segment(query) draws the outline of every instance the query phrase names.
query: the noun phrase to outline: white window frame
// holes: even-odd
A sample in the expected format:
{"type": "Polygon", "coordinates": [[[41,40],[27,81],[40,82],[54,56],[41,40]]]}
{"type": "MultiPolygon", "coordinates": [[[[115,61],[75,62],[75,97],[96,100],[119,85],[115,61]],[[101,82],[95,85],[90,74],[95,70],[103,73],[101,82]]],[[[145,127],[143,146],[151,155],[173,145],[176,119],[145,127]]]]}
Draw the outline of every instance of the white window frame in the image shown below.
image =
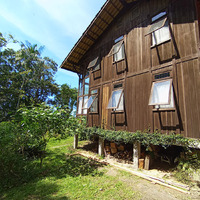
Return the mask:
{"type": "Polygon", "coordinates": [[[111,94],[110,99],[109,98],[107,109],[113,109],[113,111],[124,111],[124,106],[123,104],[123,109],[119,109],[119,104],[120,106],[121,101],[123,101],[122,103],[124,104],[124,101],[123,102],[124,97],[124,92],[123,88],[116,88],[118,89],[114,89],[111,94]],[[116,102],[116,106],[109,106],[110,102],[112,101],[114,92],[118,91],[121,90],[121,93],[117,103],[116,102]]]}
{"type": "MultiPolygon", "coordinates": [[[[88,109],[86,110],[90,109],[93,104],[98,97],[98,91],[99,90],[95,89],[91,91],[91,94],[87,101],[85,102],[83,108],[82,107],[83,110],[88,109]],[[88,106],[88,102],[91,101],[89,100],[93,98],[94,96],[94,98],[90,104],[88,106]],[[97,91],[94,93],[92,93],[92,91],[97,91]]],[[[90,112],[93,113],[97,113],[95,112],[90,112]]],[[[98,113],[98,110],[97,111],[98,113]]]]}
{"type": "Polygon", "coordinates": [[[78,98],[78,107],[77,114],[81,115],[82,113],[83,100],[83,96],[82,96],[78,98]],[[81,99],[81,100],[80,101],[80,99],[81,99]]]}
{"type": "Polygon", "coordinates": [[[171,40],[171,36],[168,21],[167,14],[166,12],[162,12],[156,15],[157,16],[152,17],[152,23],[146,35],[147,35],[151,34],[152,40],[152,47],[156,46],[157,45],[161,44],[167,41],[171,40]],[[167,30],[164,29],[168,28],[167,29],[167,30]]]}
{"type": "Polygon", "coordinates": [[[97,57],[95,59],[90,62],[87,68],[88,69],[92,69],[92,73],[93,72],[100,70],[101,66],[100,68],[100,59],[101,58],[97,57]]]}
{"type": "Polygon", "coordinates": [[[124,60],[125,56],[125,52],[124,37],[122,36],[118,38],[115,40],[115,43],[111,49],[108,55],[109,56],[113,56],[113,62],[117,62],[123,60],[124,60]],[[121,54],[120,59],[117,59],[117,56],[120,52],[121,54]]]}
{"type": "Polygon", "coordinates": [[[174,108],[174,95],[173,88],[172,79],[165,79],[165,80],[153,82],[151,89],[151,91],[149,101],[149,105],[151,105],[156,106],[154,107],[158,109],[159,108],[167,109],[174,108]],[[169,90],[167,91],[168,93],[168,98],[166,102],[158,102],[152,103],[153,93],[154,93],[155,85],[161,83],[166,82],[169,81],[169,90]]]}

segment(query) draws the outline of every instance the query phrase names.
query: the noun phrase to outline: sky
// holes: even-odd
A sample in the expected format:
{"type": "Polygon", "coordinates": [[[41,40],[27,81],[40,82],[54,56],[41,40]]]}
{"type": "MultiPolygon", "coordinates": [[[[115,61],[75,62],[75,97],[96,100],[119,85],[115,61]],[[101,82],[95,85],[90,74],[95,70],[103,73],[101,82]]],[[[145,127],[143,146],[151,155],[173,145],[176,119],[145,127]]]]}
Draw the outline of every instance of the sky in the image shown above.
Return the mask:
{"type": "Polygon", "coordinates": [[[75,73],[59,68],[62,62],[68,54],[82,34],[98,12],[105,2],[107,0],[0,0],[0,30],[4,35],[11,34],[19,41],[23,42],[28,41],[33,44],[37,44],[39,46],[45,46],[42,56],[47,56],[55,61],[58,65],[58,71],[55,77],[56,82],[60,85],[66,83],[73,87],[78,87],[78,77],[75,73]]]}

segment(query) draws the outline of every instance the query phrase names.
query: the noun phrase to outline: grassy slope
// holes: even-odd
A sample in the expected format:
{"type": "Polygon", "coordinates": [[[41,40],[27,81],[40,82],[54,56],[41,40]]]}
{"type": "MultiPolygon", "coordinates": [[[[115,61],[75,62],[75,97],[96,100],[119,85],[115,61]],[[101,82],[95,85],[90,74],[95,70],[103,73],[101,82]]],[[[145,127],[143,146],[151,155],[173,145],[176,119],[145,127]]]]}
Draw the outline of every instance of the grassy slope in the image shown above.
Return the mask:
{"type": "MultiPolygon", "coordinates": [[[[32,168],[36,171],[35,175],[30,182],[19,185],[18,186],[5,191],[0,195],[1,199],[17,200],[30,199],[50,199],[48,200],[55,199],[99,199],[140,199],[140,193],[133,190],[131,186],[125,183],[120,180],[121,174],[125,177],[130,177],[130,174],[119,171],[115,175],[111,175],[107,173],[111,167],[103,166],[103,165],[91,160],[78,156],[70,156],[70,154],[75,152],[72,147],[73,142],[73,138],[68,138],[68,139],[59,141],[55,140],[51,140],[48,145],[48,149],[46,158],[45,158],[42,170],[38,170],[38,162],[35,163],[36,168],[32,168]]],[[[139,179],[136,176],[135,179],[139,179]]]]}

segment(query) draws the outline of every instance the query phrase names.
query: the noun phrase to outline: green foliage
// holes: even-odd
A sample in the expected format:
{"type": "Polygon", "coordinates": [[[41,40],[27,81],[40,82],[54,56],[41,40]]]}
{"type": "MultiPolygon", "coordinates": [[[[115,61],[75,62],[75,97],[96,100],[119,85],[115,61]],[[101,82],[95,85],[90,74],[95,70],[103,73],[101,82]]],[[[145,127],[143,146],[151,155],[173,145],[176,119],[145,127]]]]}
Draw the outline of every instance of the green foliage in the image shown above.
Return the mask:
{"type": "MultiPolygon", "coordinates": [[[[134,190],[131,185],[123,180],[130,178],[130,174],[121,174],[120,171],[116,170],[116,174],[108,174],[110,168],[96,161],[76,155],[69,155],[73,142],[73,137],[62,140],[51,139],[47,147],[47,155],[42,169],[32,168],[32,179],[27,181],[23,184],[19,181],[16,187],[11,188],[0,191],[0,198],[3,199],[13,200],[22,199],[46,199],[50,200],[63,199],[125,199],[141,199],[139,192],[134,190]],[[68,146],[63,146],[64,143],[68,146]]],[[[131,177],[131,180],[139,179],[136,177],[131,177]]],[[[22,177],[23,181],[24,177],[22,177]]]]}
{"type": "Polygon", "coordinates": [[[0,159],[0,172],[1,184],[5,186],[12,185],[17,182],[25,181],[25,182],[35,175],[31,172],[36,166],[37,172],[39,164],[37,161],[38,157],[40,160],[40,167],[42,167],[43,161],[46,155],[46,147],[48,142],[50,138],[60,136],[60,138],[68,133],[65,132],[66,127],[66,123],[69,117],[69,112],[67,109],[51,107],[44,104],[42,104],[35,107],[25,108],[21,108],[17,113],[13,121],[11,122],[0,122],[0,152],[1,150],[0,159]],[[8,179],[7,177],[13,177],[8,179]]]}
{"type": "Polygon", "coordinates": [[[65,133],[66,124],[67,120],[69,117],[69,112],[67,109],[51,107],[44,104],[37,105],[39,106],[28,108],[23,108],[19,109],[17,115],[16,114],[16,119],[18,123],[18,127],[17,128],[18,132],[17,137],[18,135],[17,140],[21,146],[21,148],[20,146],[23,155],[25,150],[26,151],[33,150],[32,154],[35,156],[33,151],[38,149],[39,152],[35,152],[37,153],[41,153],[45,151],[46,146],[49,139],[57,135],[64,135],[65,133]]]}
{"type": "Polygon", "coordinates": [[[19,153],[19,147],[17,143],[16,142],[17,140],[16,135],[17,131],[16,124],[12,122],[1,122],[0,125],[0,176],[0,180],[1,180],[0,184],[0,188],[5,188],[10,187],[14,185],[16,185],[16,183],[21,183],[21,180],[30,180],[32,172],[33,167],[31,163],[28,161],[27,157],[21,156],[23,155],[19,153]]]}
{"type": "Polygon", "coordinates": [[[21,107],[26,106],[35,105],[39,103],[44,102],[52,95],[57,93],[58,87],[53,78],[57,70],[57,65],[54,61],[47,57],[42,57],[41,55],[43,47],[38,47],[27,42],[25,44],[17,42],[21,44],[21,48],[17,51],[6,47],[10,43],[16,43],[16,42],[11,35],[6,38],[0,32],[0,66],[1,64],[0,73],[0,86],[1,90],[0,93],[1,97],[0,102],[0,113],[1,121],[9,120],[11,115],[15,114],[16,111],[21,107]]]}
{"type": "Polygon", "coordinates": [[[180,160],[175,172],[174,171],[174,176],[180,181],[184,183],[189,184],[191,185],[193,180],[195,179],[194,174],[199,178],[197,178],[199,181],[200,173],[200,167],[199,169],[200,163],[200,151],[196,150],[190,150],[186,152],[185,153],[185,154],[181,156],[180,160]]]}
{"type": "Polygon", "coordinates": [[[154,145],[160,145],[164,147],[166,147],[172,145],[178,145],[187,146],[192,144],[193,142],[192,140],[184,137],[178,134],[170,133],[172,134],[164,134],[157,132],[152,133],[139,131],[134,132],[120,131],[107,130],[94,127],[90,127],[86,129],[84,133],[86,138],[89,138],[94,135],[97,135],[109,141],[114,141],[117,143],[128,143],[132,144],[136,141],[140,142],[141,144],[145,146],[154,145]]]}
{"type": "Polygon", "coordinates": [[[63,107],[67,106],[70,112],[70,113],[74,110],[72,109],[76,109],[77,97],[77,88],[70,88],[70,86],[66,84],[64,84],[59,87],[54,99],[51,103],[54,105],[58,106],[63,107]]]}

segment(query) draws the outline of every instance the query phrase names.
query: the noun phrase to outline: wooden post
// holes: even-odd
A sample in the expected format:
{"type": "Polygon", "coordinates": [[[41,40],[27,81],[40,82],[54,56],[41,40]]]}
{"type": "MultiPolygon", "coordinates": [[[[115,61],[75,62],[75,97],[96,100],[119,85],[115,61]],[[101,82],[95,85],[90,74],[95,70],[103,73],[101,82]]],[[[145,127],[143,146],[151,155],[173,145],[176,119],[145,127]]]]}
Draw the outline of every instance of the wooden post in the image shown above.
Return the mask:
{"type": "Polygon", "coordinates": [[[141,149],[141,146],[139,142],[135,142],[133,145],[133,167],[134,169],[138,169],[139,165],[139,161],[141,149]]]}
{"type": "Polygon", "coordinates": [[[77,149],[78,145],[78,134],[75,134],[74,137],[74,149],[77,149]]]}
{"type": "Polygon", "coordinates": [[[99,137],[98,151],[99,156],[104,156],[104,142],[103,138],[99,137]]]}
{"type": "Polygon", "coordinates": [[[146,155],[145,158],[145,165],[144,169],[147,170],[149,170],[150,166],[150,155],[146,155]]]}

